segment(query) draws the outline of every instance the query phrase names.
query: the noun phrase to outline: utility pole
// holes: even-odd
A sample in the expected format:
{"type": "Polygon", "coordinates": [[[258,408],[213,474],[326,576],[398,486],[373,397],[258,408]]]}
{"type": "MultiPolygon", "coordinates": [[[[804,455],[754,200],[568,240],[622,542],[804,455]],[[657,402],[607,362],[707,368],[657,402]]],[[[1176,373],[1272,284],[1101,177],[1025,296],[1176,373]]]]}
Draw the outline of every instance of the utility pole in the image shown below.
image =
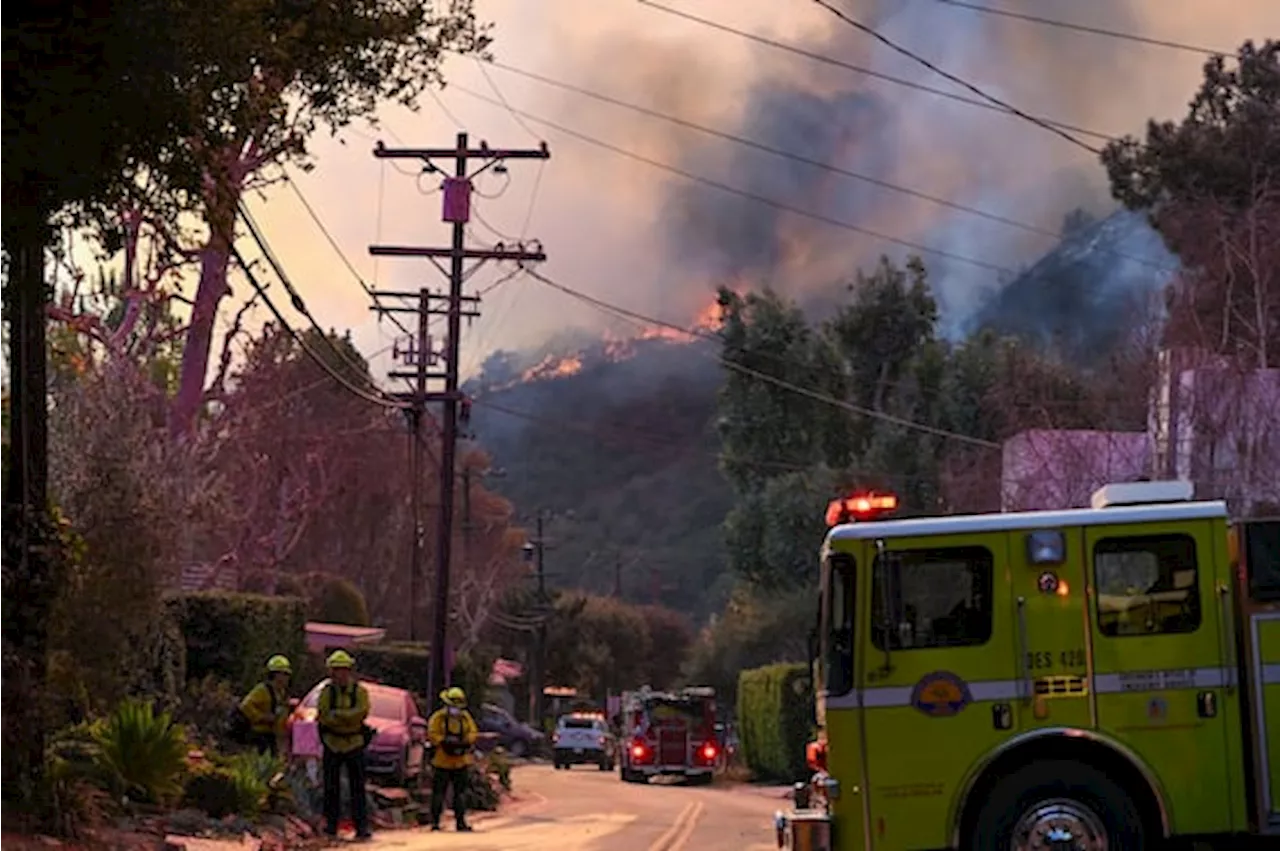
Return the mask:
{"type": "MultiPolygon", "coordinates": [[[[529,715],[531,724],[541,724],[543,709],[543,692],[545,687],[547,632],[546,622],[550,612],[542,611],[536,628],[534,651],[532,655],[532,670],[530,678],[529,715]]],[[[536,519],[536,537],[525,544],[525,551],[534,561],[537,584],[537,594],[539,607],[545,609],[548,601],[546,586],[545,552],[549,545],[544,535],[544,516],[540,510],[536,519]]]]}
{"type": "MultiPolygon", "coordinates": [[[[427,392],[427,379],[438,377],[425,371],[436,358],[425,338],[426,316],[434,312],[431,293],[418,292],[419,304],[412,310],[418,313],[420,346],[417,351],[414,393],[408,394],[413,413],[410,422],[415,447],[420,443],[420,422],[428,402],[442,402],[439,510],[437,528],[436,573],[430,679],[431,698],[434,702],[447,681],[446,660],[449,613],[449,592],[458,430],[460,337],[462,316],[478,316],[478,298],[463,295],[463,284],[468,275],[465,260],[502,260],[522,263],[546,260],[543,251],[525,251],[522,245],[509,249],[500,244],[492,249],[467,249],[464,229],[469,221],[474,178],[491,168],[495,173],[506,173],[505,160],[550,158],[545,142],[537,149],[491,149],[483,140],[478,148],[470,148],[468,133],[458,132],[454,148],[387,148],[379,141],[373,152],[378,159],[414,159],[422,161],[425,172],[445,173],[432,160],[453,159],[453,175],[444,177],[442,220],[453,225],[450,247],[370,246],[370,255],[429,259],[439,267],[438,259],[449,258],[449,287],[444,314],[448,320],[444,351],[438,356],[444,360],[444,392],[427,392]],[[470,164],[479,161],[479,167],[469,172],[470,164]]],[[[416,580],[419,563],[413,573],[411,610],[418,604],[416,580]]],[[[403,293],[375,293],[375,298],[383,295],[405,297],[403,293]]],[[[422,536],[419,524],[414,538],[420,542],[422,536]]],[[[421,555],[421,543],[415,543],[415,553],[421,555]]],[[[397,310],[377,305],[377,310],[397,310]]]]}

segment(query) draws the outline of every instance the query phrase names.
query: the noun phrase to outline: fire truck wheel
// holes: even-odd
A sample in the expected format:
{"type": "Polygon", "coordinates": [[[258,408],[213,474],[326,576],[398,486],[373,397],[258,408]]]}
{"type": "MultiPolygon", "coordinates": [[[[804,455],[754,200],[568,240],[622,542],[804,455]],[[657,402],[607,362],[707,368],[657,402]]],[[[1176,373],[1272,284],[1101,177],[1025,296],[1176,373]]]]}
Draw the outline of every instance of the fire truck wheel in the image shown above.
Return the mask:
{"type": "Polygon", "coordinates": [[[967,848],[997,851],[1027,851],[1034,848],[1057,847],[1057,843],[1074,842],[1072,847],[1086,851],[1145,847],[1145,831],[1141,813],[1130,796],[1102,772],[1086,764],[1064,760],[1045,760],[1025,766],[998,782],[972,824],[967,848]]]}

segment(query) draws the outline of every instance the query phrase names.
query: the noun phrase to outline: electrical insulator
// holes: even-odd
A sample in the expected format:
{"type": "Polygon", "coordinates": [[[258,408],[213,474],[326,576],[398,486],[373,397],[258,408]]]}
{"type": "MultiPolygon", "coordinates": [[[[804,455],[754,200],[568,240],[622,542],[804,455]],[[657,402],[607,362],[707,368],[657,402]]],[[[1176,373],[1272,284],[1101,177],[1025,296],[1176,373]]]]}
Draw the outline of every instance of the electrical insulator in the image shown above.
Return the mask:
{"type": "Polygon", "coordinates": [[[466,397],[461,398],[460,411],[460,422],[465,425],[469,424],[471,415],[471,400],[466,397]]]}

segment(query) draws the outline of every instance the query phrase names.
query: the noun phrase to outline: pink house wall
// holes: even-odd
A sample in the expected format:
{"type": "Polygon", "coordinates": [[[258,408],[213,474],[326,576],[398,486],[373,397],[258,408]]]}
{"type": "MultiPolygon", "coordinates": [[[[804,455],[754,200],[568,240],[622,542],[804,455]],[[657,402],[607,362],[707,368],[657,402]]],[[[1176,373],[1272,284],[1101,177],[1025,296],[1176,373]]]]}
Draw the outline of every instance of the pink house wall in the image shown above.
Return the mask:
{"type": "Polygon", "coordinates": [[[1147,433],[1082,430],[1030,430],[1018,434],[1006,441],[1003,447],[1001,492],[1003,511],[1049,510],[1089,507],[1092,493],[1103,485],[1112,482],[1133,481],[1145,475],[1150,466],[1151,441],[1147,433]]]}

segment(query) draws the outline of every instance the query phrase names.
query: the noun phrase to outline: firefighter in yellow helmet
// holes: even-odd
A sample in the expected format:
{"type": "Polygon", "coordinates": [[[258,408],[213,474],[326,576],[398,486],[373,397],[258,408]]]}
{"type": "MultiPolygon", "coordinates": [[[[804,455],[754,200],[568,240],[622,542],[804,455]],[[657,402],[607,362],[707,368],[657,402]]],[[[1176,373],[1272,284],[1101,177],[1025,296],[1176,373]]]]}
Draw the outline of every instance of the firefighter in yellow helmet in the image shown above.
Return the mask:
{"type": "Polygon", "coordinates": [[[468,767],[472,761],[472,752],[478,736],[478,726],[466,708],[467,699],[463,689],[454,686],[439,693],[443,706],[428,719],[428,737],[434,749],[431,804],[432,830],[440,830],[440,821],[444,808],[446,789],[451,786],[453,791],[453,807],[457,831],[468,832],[473,829],[465,821],[465,801],[468,767]]]}
{"type": "Polygon", "coordinates": [[[357,840],[371,838],[367,809],[364,752],[373,731],[365,724],[370,711],[370,697],[367,689],[354,678],[355,659],[345,651],[337,650],[327,658],[330,680],[322,689],[318,701],[317,718],[322,740],[323,807],[326,824],[325,833],[332,837],[336,836],[341,808],[341,772],[346,769],[357,840]]]}
{"type": "Polygon", "coordinates": [[[292,674],[291,661],[283,655],[274,655],[266,662],[266,677],[253,687],[240,703],[239,711],[248,727],[241,739],[263,753],[279,754],[289,713],[288,687],[292,674]]]}

